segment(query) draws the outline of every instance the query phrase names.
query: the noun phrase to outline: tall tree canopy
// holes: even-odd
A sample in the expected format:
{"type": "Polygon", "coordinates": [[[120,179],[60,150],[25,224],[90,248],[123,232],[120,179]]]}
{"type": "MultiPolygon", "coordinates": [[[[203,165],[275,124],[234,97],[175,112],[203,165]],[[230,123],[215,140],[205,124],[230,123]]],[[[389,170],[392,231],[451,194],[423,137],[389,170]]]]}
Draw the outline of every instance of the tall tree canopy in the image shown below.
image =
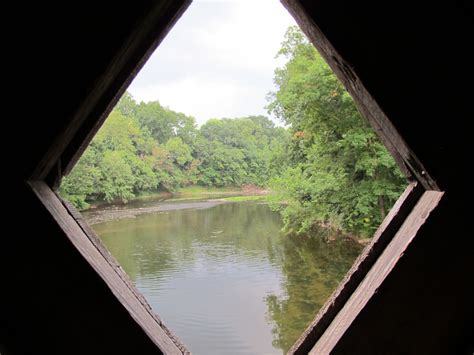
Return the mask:
{"type": "Polygon", "coordinates": [[[272,158],[272,147],[278,145],[286,133],[284,129],[276,127],[267,117],[255,116],[232,119],[212,119],[198,129],[194,118],[165,108],[158,101],[137,103],[130,94],[126,93],[121,99],[93,140],[71,174],[64,178],[60,190],[61,194],[79,208],[86,208],[89,202],[99,200],[112,201],[119,200],[125,202],[134,197],[140,192],[158,190],[174,191],[180,187],[196,184],[219,187],[224,186],[240,186],[248,183],[261,186],[267,185],[272,158]]]}
{"type": "Polygon", "coordinates": [[[231,119],[210,119],[198,129],[194,118],[163,107],[158,101],[137,103],[128,92],[124,95],[70,175],[61,184],[61,194],[81,208],[87,207],[87,201],[102,200],[109,201],[118,200],[127,201],[142,191],[153,190],[175,191],[179,187],[196,184],[208,186],[240,186],[247,184],[270,186],[272,191],[272,206],[280,210],[288,233],[307,233],[317,226],[328,226],[362,235],[371,235],[407,183],[391,156],[357,110],[352,100],[325,62],[297,27],[289,27],[278,56],[286,58],[286,65],[276,69],[274,79],[276,90],[268,95],[268,110],[285,124],[286,128],[277,127],[265,116],[254,116],[231,119]]]}
{"type": "Polygon", "coordinates": [[[284,201],[285,205],[280,205],[287,230],[296,233],[308,232],[314,226],[323,224],[333,226],[339,229],[370,235],[380,223],[389,208],[400,195],[406,181],[392,158],[373,131],[357,110],[353,101],[322,58],[297,27],[289,27],[277,56],[283,56],[288,60],[282,68],[276,69],[274,80],[277,90],[269,94],[268,110],[288,125],[291,137],[287,147],[288,156],[282,160],[286,167],[281,174],[273,179],[271,185],[276,194],[275,201],[284,201]]]}

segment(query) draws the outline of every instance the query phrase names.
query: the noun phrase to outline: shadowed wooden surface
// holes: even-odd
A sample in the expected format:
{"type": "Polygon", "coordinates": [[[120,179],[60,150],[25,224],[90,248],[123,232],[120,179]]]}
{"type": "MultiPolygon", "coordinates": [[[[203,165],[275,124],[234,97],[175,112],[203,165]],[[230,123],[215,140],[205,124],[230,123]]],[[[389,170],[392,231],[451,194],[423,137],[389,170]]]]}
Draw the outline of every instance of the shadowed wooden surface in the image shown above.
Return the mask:
{"type": "MultiPolygon", "coordinates": [[[[6,182],[4,228],[0,241],[0,265],[2,284],[0,295],[0,347],[2,355],[31,354],[157,354],[161,352],[149,335],[155,331],[137,324],[138,313],[133,313],[121,303],[110,287],[73,244],[64,230],[25,183],[33,174],[54,184],[65,169],[69,168],[103,119],[104,115],[159,39],[153,36],[169,28],[187,1],[139,1],[124,3],[18,3],[4,12],[13,20],[3,49],[13,81],[3,83],[14,95],[5,104],[19,109],[4,121],[3,133],[22,137],[13,145],[10,139],[3,139],[3,176],[6,182]],[[134,33],[139,35],[135,44],[129,42],[134,33]],[[131,56],[120,62],[119,53],[131,56]],[[124,43],[130,43],[129,50],[124,50],[124,43]],[[153,11],[163,4],[162,12],[153,11]]],[[[382,136],[393,131],[400,133],[401,140],[383,140],[425,188],[444,190],[444,196],[395,265],[334,346],[331,354],[473,354],[474,286],[470,279],[474,269],[470,162],[472,155],[469,123],[474,115],[472,92],[474,55],[471,50],[474,30],[474,7],[469,1],[413,2],[370,2],[303,0],[285,0],[305,23],[316,25],[310,33],[323,35],[322,39],[335,54],[333,59],[326,50],[326,58],[352,91],[362,111],[371,108],[368,117],[382,136]],[[364,91],[368,96],[356,96],[364,91]]]]}
{"type": "Polygon", "coordinates": [[[180,344],[173,342],[167,329],[163,330],[161,322],[153,315],[150,307],[142,303],[136,294],[135,288],[131,284],[121,268],[109,262],[102,251],[87,236],[56,195],[46,183],[39,181],[32,181],[28,183],[32,189],[44,206],[51,214],[64,232],[69,240],[104,281],[123,306],[124,306],[132,317],[144,330],[152,340],[164,354],[181,354],[186,351],[180,344]]]}
{"type": "Polygon", "coordinates": [[[384,280],[393,269],[406,250],[418,231],[428,218],[431,212],[435,209],[443,195],[443,192],[427,191],[421,197],[418,202],[404,222],[400,229],[393,238],[358,287],[332,322],[323,335],[309,353],[311,355],[321,355],[330,353],[357,316],[363,309],[370,299],[377,291],[384,280]]]}

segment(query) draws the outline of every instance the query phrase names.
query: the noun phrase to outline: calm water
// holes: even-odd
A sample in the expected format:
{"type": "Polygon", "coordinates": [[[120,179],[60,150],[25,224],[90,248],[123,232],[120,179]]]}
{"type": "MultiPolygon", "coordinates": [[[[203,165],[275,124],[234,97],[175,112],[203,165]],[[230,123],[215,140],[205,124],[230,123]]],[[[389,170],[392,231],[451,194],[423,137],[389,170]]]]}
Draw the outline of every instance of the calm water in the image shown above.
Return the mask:
{"type": "Polygon", "coordinates": [[[115,256],[157,313],[193,354],[282,354],[288,350],[327,299],[360,251],[359,247],[347,242],[327,244],[319,238],[291,238],[280,235],[281,218],[264,204],[253,202],[223,204],[204,209],[183,209],[140,215],[133,219],[125,219],[98,224],[94,228],[111,252],[115,256]]]}

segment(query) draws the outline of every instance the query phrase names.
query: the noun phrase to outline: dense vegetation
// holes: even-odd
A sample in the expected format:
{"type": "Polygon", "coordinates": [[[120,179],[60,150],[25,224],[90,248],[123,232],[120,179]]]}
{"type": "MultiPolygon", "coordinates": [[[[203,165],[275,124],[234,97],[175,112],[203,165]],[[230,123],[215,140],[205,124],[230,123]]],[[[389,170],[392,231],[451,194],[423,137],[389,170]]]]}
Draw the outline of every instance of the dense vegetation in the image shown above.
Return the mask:
{"type": "Polygon", "coordinates": [[[373,131],[357,110],[352,99],[314,48],[296,27],[290,27],[278,55],[287,57],[287,61],[285,66],[276,70],[274,80],[278,90],[269,95],[269,110],[289,126],[291,138],[288,144],[286,154],[281,156],[281,164],[286,166],[283,172],[271,181],[271,188],[275,193],[274,200],[286,202],[281,209],[287,231],[297,233],[307,232],[316,225],[324,225],[361,234],[371,234],[381,221],[391,206],[401,193],[406,181],[391,156],[380,142],[373,131]]]}
{"type": "Polygon", "coordinates": [[[128,92],[119,102],[91,143],[71,173],[63,179],[60,190],[62,195],[79,208],[87,208],[88,202],[102,200],[127,202],[141,192],[163,190],[172,192],[181,187],[195,184],[214,187],[251,185],[264,186],[275,173],[276,167],[272,165],[273,151],[285,140],[286,130],[276,127],[267,117],[257,116],[233,119],[211,119],[198,129],[193,118],[162,107],[158,102],[136,103],[128,92]]]}
{"type": "Polygon", "coordinates": [[[161,106],[159,102],[136,103],[128,92],[119,102],[70,175],[63,180],[60,193],[79,208],[86,208],[89,201],[100,200],[125,202],[142,192],[161,190],[174,191],[180,187],[194,185],[220,187],[246,185],[268,186],[272,189],[271,205],[282,212],[286,231],[297,234],[307,232],[321,225],[362,235],[371,234],[401,192],[406,182],[392,158],[357,110],[351,98],[313,47],[296,27],[290,27],[278,55],[286,57],[286,65],[275,70],[276,91],[269,94],[268,110],[283,122],[287,128],[276,127],[267,117],[259,116],[231,119],[211,119],[198,129],[193,118],[161,106]]]}

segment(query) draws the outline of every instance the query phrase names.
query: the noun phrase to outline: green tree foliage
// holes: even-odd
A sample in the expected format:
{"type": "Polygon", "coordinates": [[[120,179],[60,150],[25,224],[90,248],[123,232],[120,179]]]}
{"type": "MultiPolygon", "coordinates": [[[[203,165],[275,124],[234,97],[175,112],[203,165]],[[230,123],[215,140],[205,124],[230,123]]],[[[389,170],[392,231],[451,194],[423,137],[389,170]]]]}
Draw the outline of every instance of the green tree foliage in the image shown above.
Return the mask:
{"type": "Polygon", "coordinates": [[[180,137],[173,137],[166,142],[165,147],[169,153],[169,157],[176,166],[183,168],[193,160],[191,148],[185,143],[183,141],[180,137]]]}
{"type": "Polygon", "coordinates": [[[134,197],[133,191],[135,180],[131,167],[127,162],[126,152],[117,150],[115,151],[107,151],[105,152],[101,161],[101,172],[102,174],[99,189],[103,192],[105,201],[111,201],[117,198],[125,202],[134,197]]]}
{"type": "MultiPolygon", "coordinates": [[[[274,324],[273,333],[274,338],[273,345],[282,349],[285,355],[290,347],[295,343],[307,326],[313,319],[316,312],[323,306],[360,253],[361,247],[353,243],[348,243],[340,238],[330,245],[321,238],[313,238],[307,235],[296,237],[286,237],[281,240],[283,252],[278,256],[281,258],[282,270],[285,276],[282,286],[285,290],[284,295],[270,294],[265,298],[268,308],[268,313],[274,324]]],[[[319,234],[326,234],[323,230],[319,234]]]]}
{"type": "Polygon", "coordinates": [[[154,189],[157,187],[157,181],[151,165],[144,158],[152,153],[153,149],[156,144],[147,130],[142,130],[136,119],[122,115],[119,111],[115,110],[110,115],[70,174],[63,179],[60,189],[60,193],[79,208],[86,208],[88,205],[87,200],[103,200],[107,201],[120,200],[125,202],[134,197],[137,192],[154,189]]]}
{"type": "Polygon", "coordinates": [[[164,107],[157,101],[139,104],[126,92],[70,175],[64,179],[60,192],[78,207],[85,208],[88,201],[101,200],[126,202],[140,192],[150,190],[163,190],[174,191],[180,187],[197,184],[214,187],[252,185],[270,186],[273,192],[272,205],[280,210],[284,220],[286,231],[297,234],[310,232],[315,226],[327,226],[361,235],[370,235],[383,219],[388,209],[400,194],[406,182],[393,159],[357,110],[351,98],[314,48],[296,27],[289,27],[278,55],[288,60],[284,66],[275,70],[274,81],[277,89],[268,96],[268,109],[285,124],[287,128],[277,127],[267,117],[258,116],[230,119],[211,119],[198,129],[194,118],[164,107]]]}
{"type": "Polygon", "coordinates": [[[270,176],[270,167],[273,156],[272,148],[285,138],[286,131],[282,128],[278,128],[267,118],[263,116],[251,116],[243,118],[233,119],[209,120],[201,127],[199,144],[202,176],[200,180],[202,184],[213,186],[223,186],[249,184],[261,186],[266,185],[270,176]]]}
{"type": "Polygon", "coordinates": [[[125,93],[71,173],[64,179],[60,188],[60,193],[79,208],[88,208],[88,202],[103,200],[127,202],[139,193],[146,191],[161,190],[174,191],[180,187],[197,184],[209,186],[240,186],[245,184],[266,185],[270,176],[269,172],[273,160],[272,149],[278,146],[287,132],[283,129],[275,127],[268,118],[261,116],[233,119],[217,119],[211,120],[198,130],[194,118],[173,111],[161,106],[157,101],[137,104],[130,94],[125,93]]]}
{"type": "Polygon", "coordinates": [[[89,205],[85,200],[96,194],[101,175],[101,171],[98,167],[96,153],[93,149],[86,149],[86,150],[74,168],[68,176],[63,178],[60,188],[61,195],[73,204],[80,209],[86,209],[89,205]]]}
{"type": "Polygon", "coordinates": [[[269,94],[268,109],[289,126],[290,138],[287,144],[287,156],[281,156],[281,165],[286,165],[284,171],[272,180],[272,188],[276,193],[274,197],[275,201],[284,201],[285,205],[280,205],[287,232],[305,233],[318,224],[333,226],[340,229],[361,234],[371,234],[380,223],[386,212],[400,194],[406,182],[393,159],[357,110],[351,98],[324,61],[298,28],[290,26],[278,55],[286,57],[287,61],[285,66],[276,70],[274,80],[278,90],[269,94]]]}

